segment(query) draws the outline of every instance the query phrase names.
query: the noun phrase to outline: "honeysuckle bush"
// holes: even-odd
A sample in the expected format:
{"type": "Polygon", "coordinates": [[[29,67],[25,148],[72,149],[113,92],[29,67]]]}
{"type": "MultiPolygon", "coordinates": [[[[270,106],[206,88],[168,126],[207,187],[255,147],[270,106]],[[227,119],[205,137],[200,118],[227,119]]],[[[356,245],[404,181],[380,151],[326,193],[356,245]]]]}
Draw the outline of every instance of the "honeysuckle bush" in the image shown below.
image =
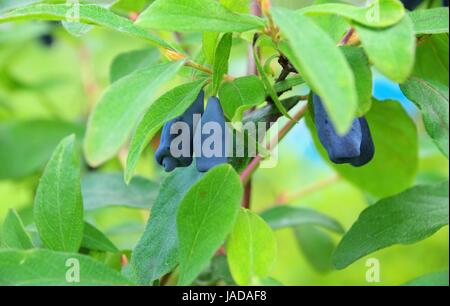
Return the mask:
{"type": "MultiPolygon", "coordinates": [[[[31,1],[0,1],[0,72],[2,76],[0,96],[0,181],[15,180],[34,190],[32,210],[8,211],[1,229],[0,284],[7,285],[276,285],[283,284],[273,274],[273,266],[284,258],[276,231],[286,228],[294,233],[306,258],[312,267],[320,272],[345,269],[379,250],[400,244],[413,244],[428,238],[448,224],[448,149],[449,111],[448,48],[449,10],[438,1],[403,1],[410,11],[399,0],[349,1],[309,1],[290,9],[278,1],[221,0],[91,1],[31,1]],[[258,174],[260,162],[268,157],[277,144],[302,120],[306,123],[318,153],[334,172],[334,176],[311,186],[310,192],[322,192],[327,185],[338,180],[345,181],[364,194],[370,203],[349,228],[325,211],[291,204],[295,197],[283,195],[263,211],[254,209],[252,179],[258,174]],[[162,126],[186,112],[202,90],[218,104],[222,118],[234,123],[278,122],[281,126],[276,143],[260,144],[259,155],[233,158],[200,172],[194,163],[182,165],[169,174],[155,176],[162,170],[152,161],[162,126]],[[55,104],[47,97],[58,92],[70,75],[35,81],[14,78],[14,54],[24,52],[25,41],[40,37],[41,48],[52,48],[55,38],[78,47],[82,73],[82,84],[55,104]],[[111,36],[125,42],[128,51],[115,57],[104,80],[108,84],[103,91],[96,86],[92,70],[109,56],[103,55],[93,59],[79,41],[92,36],[90,48],[100,48],[96,37],[98,29],[106,29],[111,36]],[[415,105],[414,119],[396,99],[381,101],[373,97],[373,78],[379,74],[400,85],[401,92],[415,105]],[[133,233],[118,228],[104,233],[97,224],[110,224],[109,215],[132,220],[149,218],[145,228],[134,225],[133,233]],[[432,160],[423,160],[418,151],[422,142],[439,157],[432,160]],[[437,164],[438,171],[431,176],[419,169],[425,162],[437,164]],[[37,103],[47,116],[25,115],[37,103]],[[88,99],[80,111],[69,104],[78,99],[88,99]],[[233,75],[233,67],[248,65],[240,75],[233,75]],[[356,141],[357,156],[345,156],[356,141]],[[9,97],[27,104],[18,107],[10,103],[9,97]],[[246,62],[236,55],[236,48],[246,54],[246,62]],[[346,151],[343,157],[332,154],[333,149],[346,151]],[[373,151],[363,153],[365,140],[373,151]],[[366,126],[366,132],[354,131],[366,126]]],[[[432,271],[408,284],[448,284],[448,267],[440,267],[441,271],[432,271]]],[[[57,69],[66,64],[71,70],[80,70],[79,65],[54,59],[49,69],[57,69]]],[[[291,176],[314,176],[314,166],[291,176]]],[[[351,203],[333,203],[345,212],[351,203]]]]}

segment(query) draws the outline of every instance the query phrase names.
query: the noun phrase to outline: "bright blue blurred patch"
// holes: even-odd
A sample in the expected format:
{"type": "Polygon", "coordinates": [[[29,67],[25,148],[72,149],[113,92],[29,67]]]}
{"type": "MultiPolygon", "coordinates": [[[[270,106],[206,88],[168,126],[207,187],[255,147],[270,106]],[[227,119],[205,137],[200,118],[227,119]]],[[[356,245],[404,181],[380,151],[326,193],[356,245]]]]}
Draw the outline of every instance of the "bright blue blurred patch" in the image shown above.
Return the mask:
{"type": "Polygon", "coordinates": [[[399,84],[395,83],[391,81],[385,77],[378,74],[374,75],[373,90],[373,95],[376,99],[381,100],[387,100],[389,99],[399,101],[405,109],[410,115],[414,115],[417,111],[417,109],[413,103],[403,94],[400,88],[399,84]]]}

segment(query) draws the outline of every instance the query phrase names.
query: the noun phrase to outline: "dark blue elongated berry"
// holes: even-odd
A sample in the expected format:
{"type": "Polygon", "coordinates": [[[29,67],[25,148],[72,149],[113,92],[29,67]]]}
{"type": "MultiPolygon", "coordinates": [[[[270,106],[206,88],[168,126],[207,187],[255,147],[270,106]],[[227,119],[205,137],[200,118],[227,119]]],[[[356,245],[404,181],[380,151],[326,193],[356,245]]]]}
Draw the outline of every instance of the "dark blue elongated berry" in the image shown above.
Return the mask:
{"type": "Polygon", "coordinates": [[[449,7],[449,0],[442,0],[442,6],[447,7],[449,7]]]}
{"type": "Polygon", "coordinates": [[[401,0],[405,8],[411,11],[415,9],[422,1],[423,0],[401,0]]]}
{"type": "Polygon", "coordinates": [[[210,97],[204,113],[201,122],[197,128],[196,135],[196,143],[197,139],[201,142],[196,144],[197,146],[196,155],[196,165],[199,172],[206,172],[214,167],[228,162],[227,153],[226,137],[227,129],[226,122],[223,111],[218,98],[214,97],[210,97]]]}
{"type": "Polygon", "coordinates": [[[204,104],[204,91],[202,90],[192,105],[186,110],[184,114],[164,124],[161,134],[161,139],[160,144],[155,154],[155,158],[158,164],[164,167],[166,172],[170,172],[179,167],[186,167],[192,164],[193,146],[194,122],[194,115],[197,114],[201,116],[203,114],[204,104]],[[179,136],[181,132],[173,134],[171,132],[172,125],[180,122],[186,123],[189,127],[190,146],[188,154],[183,156],[177,157],[173,156],[170,149],[172,141],[179,136]]]}
{"type": "Polygon", "coordinates": [[[369,127],[365,118],[363,117],[355,119],[348,133],[342,136],[338,134],[329,117],[319,96],[313,94],[314,114],[314,120],[320,142],[326,150],[331,161],[337,164],[343,164],[348,163],[358,167],[366,164],[372,160],[375,150],[369,127]]]}
{"type": "Polygon", "coordinates": [[[39,39],[40,43],[45,46],[50,47],[53,45],[54,41],[55,40],[53,35],[49,33],[48,33],[40,36],[39,39]]]}

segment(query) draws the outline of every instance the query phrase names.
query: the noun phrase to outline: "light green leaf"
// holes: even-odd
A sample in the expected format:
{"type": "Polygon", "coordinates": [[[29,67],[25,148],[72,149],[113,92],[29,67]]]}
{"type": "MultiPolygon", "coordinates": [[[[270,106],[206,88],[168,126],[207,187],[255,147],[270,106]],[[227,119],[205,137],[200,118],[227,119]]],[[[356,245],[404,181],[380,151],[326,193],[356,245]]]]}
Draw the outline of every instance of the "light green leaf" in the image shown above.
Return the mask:
{"type": "Polygon", "coordinates": [[[299,246],[304,255],[313,268],[320,273],[325,273],[333,269],[332,260],[332,255],[336,246],[335,243],[329,234],[311,225],[302,225],[294,228],[295,235],[299,246]]]}
{"type": "Polygon", "coordinates": [[[338,246],[334,255],[333,262],[338,269],[342,269],[364,256],[395,244],[412,244],[427,238],[449,223],[449,187],[448,182],[432,185],[417,186],[395,196],[381,200],[363,211],[356,222],[344,237],[338,246]]]}
{"type": "Polygon", "coordinates": [[[205,57],[208,63],[212,65],[213,64],[216,50],[219,33],[215,32],[204,32],[202,38],[202,50],[205,57]]]}
{"type": "Polygon", "coordinates": [[[413,73],[413,75],[426,80],[438,82],[443,84],[449,87],[449,38],[448,34],[439,34],[426,37],[418,44],[417,49],[416,61],[413,73]]]}
{"type": "Polygon", "coordinates": [[[133,175],[138,159],[149,142],[163,125],[167,122],[183,114],[196,99],[198,95],[205,83],[205,80],[198,80],[193,82],[184,84],[169,91],[160,97],[150,106],[137,127],[135,133],[132,138],[127,159],[125,174],[125,179],[128,183],[133,175]]]}
{"type": "Polygon", "coordinates": [[[289,227],[296,227],[302,225],[313,225],[320,226],[338,233],[344,233],[344,230],[341,224],[334,219],[328,216],[308,208],[298,207],[284,205],[280,205],[269,209],[261,213],[261,216],[274,230],[289,227]]]}
{"type": "Polygon", "coordinates": [[[132,271],[140,285],[146,285],[170,272],[178,263],[178,243],[176,223],[176,214],[179,205],[190,188],[194,184],[201,178],[203,174],[197,171],[195,165],[188,168],[178,168],[165,179],[162,184],[160,193],[152,209],[151,215],[144,233],[133,252],[130,263],[132,271]]]}
{"type": "Polygon", "coordinates": [[[113,83],[121,78],[130,74],[137,70],[144,68],[150,67],[151,65],[156,63],[160,56],[159,51],[154,48],[148,48],[150,49],[137,50],[120,54],[113,61],[110,68],[110,82],[113,83]]]}
{"type": "Polygon", "coordinates": [[[350,127],[356,113],[358,102],[354,75],[345,57],[327,33],[326,33],[309,18],[300,14],[296,14],[284,9],[272,9],[274,20],[288,39],[288,45],[282,44],[281,49],[295,67],[300,73],[311,88],[315,92],[321,97],[330,116],[339,133],[345,133],[350,127]]]}
{"type": "Polygon", "coordinates": [[[404,286],[421,286],[419,287],[428,286],[443,286],[448,287],[449,285],[449,271],[447,268],[446,270],[432,273],[421,276],[405,284],[404,286]]]}
{"type": "Polygon", "coordinates": [[[338,15],[370,27],[387,27],[395,24],[401,20],[405,13],[404,7],[400,1],[396,0],[376,0],[371,2],[369,6],[363,7],[340,3],[330,3],[308,6],[298,11],[299,14],[313,15],[332,14],[338,15]]]}
{"type": "Polygon", "coordinates": [[[269,276],[269,274],[275,262],[277,253],[277,245],[274,233],[270,227],[265,222],[262,218],[248,210],[241,209],[233,229],[228,239],[226,247],[228,263],[233,277],[237,284],[242,286],[246,286],[254,284],[254,280],[258,278],[263,279],[269,276]]]}
{"type": "Polygon", "coordinates": [[[146,28],[173,31],[188,32],[186,31],[201,32],[243,32],[264,27],[264,23],[262,19],[252,15],[234,13],[220,4],[218,1],[210,0],[198,0],[194,1],[188,0],[156,0],[149,8],[142,13],[137,22],[138,25],[146,28]]]}
{"type": "Polygon", "coordinates": [[[180,268],[179,285],[189,285],[204,268],[217,250],[223,243],[225,239],[232,229],[239,211],[243,190],[239,176],[230,165],[221,165],[214,168],[207,173],[188,191],[179,207],[177,215],[177,230],[179,241],[179,254],[180,268]]]}
{"type": "Polygon", "coordinates": [[[103,173],[97,172],[95,173],[90,173],[82,177],[81,184],[84,206],[85,210],[92,210],[110,206],[123,206],[131,208],[146,209],[151,208],[155,201],[160,188],[159,184],[142,177],[135,177],[127,186],[124,181],[122,173],[103,173]]]}
{"type": "Polygon", "coordinates": [[[355,23],[354,26],[359,36],[363,46],[370,60],[379,71],[387,77],[392,80],[399,83],[403,82],[411,75],[414,65],[416,42],[413,24],[409,16],[405,15],[401,22],[389,28],[377,29],[369,28],[355,23]]]}
{"type": "MultiPolygon", "coordinates": [[[[141,38],[155,45],[156,45],[171,49],[171,46],[159,38],[149,33],[149,32],[134,25],[132,21],[126,18],[119,16],[100,6],[92,4],[79,4],[79,19],[77,22],[96,25],[100,26],[141,38]]],[[[68,16],[72,16],[74,8],[70,5],[64,4],[36,4],[28,6],[21,7],[0,16],[0,23],[14,21],[35,19],[44,20],[68,20],[68,16]]]]}
{"type": "Polygon", "coordinates": [[[415,103],[421,111],[427,132],[434,141],[443,154],[448,158],[449,154],[449,88],[438,83],[428,81],[414,77],[411,77],[408,81],[401,85],[401,89],[408,99],[415,103]]]}
{"type": "Polygon", "coordinates": [[[83,255],[68,253],[62,253],[43,249],[39,250],[20,251],[12,250],[8,250],[0,251],[0,285],[4,285],[9,286],[14,285],[31,286],[29,285],[66,286],[99,285],[131,285],[131,283],[118,272],[91,258],[83,255]],[[79,267],[80,277],[79,282],[70,282],[72,275],[72,269],[79,267]]]}
{"type": "Polygon", "coordinates": [[[214,58],[213,67],[213,75],[212,79],[213,95],[216,95],[218,91],[224,76],[228,71],[229,63],[228,65],[232,44],[232,33],[228,33],[223,35],[216,49],[214,58]]]}
{"type": "Polygon", "coordinates": [[[83,207],[80,183],[80,158],[76,147],[75,138],[73,135],[64,139],[56,148],[51,159],[47,165],[39,183],[34,203],[34,218],[41,240],[47,248],[58,251],[77,252],[80,246],[83,235],[83,207]]]}
{"type": "Polygon", "coordinates": [[[73,133],[82,134],[82,129],[80,126],[67,122],[51,120],[31,120],[29,121],[15,121],[0,123],[0,162],[0,180],[9,179],[16,179],[24,177],[44,167],[57,144],[65,137],[73,133]]]}
{"type": "Polygon", "coordinates": [[[114,83],[108,88],[101,99],[95,107],[90,116],[87,128],[86,136],[84,142],[84,150],[87,161],[93,166],[97,166],[111,158],[118,152],[127,139],[133,129],[139,118],[152,103],[156,99],[158,91],[162,85],[173,78],[185,61],[177,61],[153,66],[138,70],[114,83]]]}
{"type": "Polygon", "coordinates": [[[0,239],[1,241],[0,245],[5,248],[20,249],[29,249],[33,248],[33,244],[30,238],[26,232],[22,221],[19,216],[15,210],[10,210],[7,215],[2,227],[0,239]]]}
{"type": "Polygon", "coordinates": [[[424,34],[428,34],[449,33],[449,8],[440,7],[438,8],[427,9],[421,10],[415,10],[409,13],[409,15],[414,25],[415,33],[417,35],[424,34]]]}
{"type": "Polygon", "coordinates": [[[372,90],[373,84],[371,67],[370,66],[369,61],[363,49],[355,47],[349,46],[342,46],[341,49],[352,69],[356,80],[356,87],[358,98],[358,108],[357,115],[361,116],[368,112],[372,104],[372,90]]]}
{"type": "Polygon", "coordinates": [[[228,81],[223,83],[219,90],[219,95],[223,108],[225,114],[229,119],[233,119],[233,121],[241,121],[244,111],[254,106],[256,106],[264,102],[266,97],[266,94],[264,85],[258,77],[254,76],[248,76],[239,78],[232,81],[228,81]]]}
{"type": "Polygon", "coordinates": [[[297,86],[301,85],[305,83],[304,79],[300,76],[299,75],[295,75],[293,76],[288,78],[282,81],[275,83],[274,86],[273,86],[277,94],[280,94],[293,88],[297,86]]]}
{"type": "Polygon", "coordinates": [[[84,231],[81,246],[90,250],[94,250],[115,253],[119,251],[117,248],[102,232],[92,225],[86,222],[84,225],[84,231]]]}
{"type": "MultiPolygon", "coordinates": [[[[411,186],[415,179],[418,167],[418,139],[417,130],[414,122],[399,103],[394,101],[385,101],[381,102],[374,100],[371,110],[366,115],[375,147],[375,154],[373,160],[363,167],[354,167],[350,165],[338,165],[330,162],[330,165],[337,170],[340,175],[362,189],[377,197],[384,197],[393,195],[403,191],[411,186]]],[[[307,116],[307,124],[312,132],[315,145],[324,159],[328,161],[328,156],[317,138],[317,134],[311,116],[307,116]]]]}
{"type": "Polygon", "coordinates": [[[220,0],[220,3],[225,7],[232,11],[240,13],[249,13],[250,5],[250,0],[220,0]]]}

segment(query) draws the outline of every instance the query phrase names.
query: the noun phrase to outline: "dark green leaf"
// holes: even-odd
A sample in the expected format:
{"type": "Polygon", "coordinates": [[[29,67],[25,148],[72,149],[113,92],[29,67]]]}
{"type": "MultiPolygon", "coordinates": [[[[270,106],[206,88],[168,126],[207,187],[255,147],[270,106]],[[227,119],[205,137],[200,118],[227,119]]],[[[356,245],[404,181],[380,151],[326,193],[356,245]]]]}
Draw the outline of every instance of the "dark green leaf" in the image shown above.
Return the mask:
{"type": "Polygon", "coordinates": [[[84,223],[84,230],[82,242],[80,247],[86,248],[90,250],[94,250],[108,252],[114,253],[119,251],[110,240],[99,230],[89,223],[84,223]]]}
{"type": "Polygon", "coordinates": [[[149,49],[137,50],[125,53],[118,55],[113,61],[110,68],[110,82],[113,83],[123,77],[132,73],[137,70],[144,68],[150,67],[151,65],[156,63],[160,56],[158,50],[154,48],[149,49]]]}
{"type": "Polygon", "coordinates": [[[449,270],[447,269],[448,270],[437,272],[431,273],[417,278],[405,284],[405,286],[443,286],[448,287],[449,285],[449,270]]]}
{"type": "Polygon", "coordinates": [[[363,211],[356,222],[344,237],[338,246],[333,259],[335,265],[339,270],[346,267],[362,257],[384,248],[397,244],[411,244],[427,238],[449,223],[449,187],[448,182],[432,185],[417,186],[395,196],[381,200],[363,211]]]}
{"type": "Polygon", "coordinates": [[[213,64],[213,74],[212,81],[213,91],[213,95],[216,95],[220,86],[224,76],[228,71],[229,64],[228,63],[230,55],[232,44],[232,33],[228,33],[223,35],[216,49],[213,64]]]}

